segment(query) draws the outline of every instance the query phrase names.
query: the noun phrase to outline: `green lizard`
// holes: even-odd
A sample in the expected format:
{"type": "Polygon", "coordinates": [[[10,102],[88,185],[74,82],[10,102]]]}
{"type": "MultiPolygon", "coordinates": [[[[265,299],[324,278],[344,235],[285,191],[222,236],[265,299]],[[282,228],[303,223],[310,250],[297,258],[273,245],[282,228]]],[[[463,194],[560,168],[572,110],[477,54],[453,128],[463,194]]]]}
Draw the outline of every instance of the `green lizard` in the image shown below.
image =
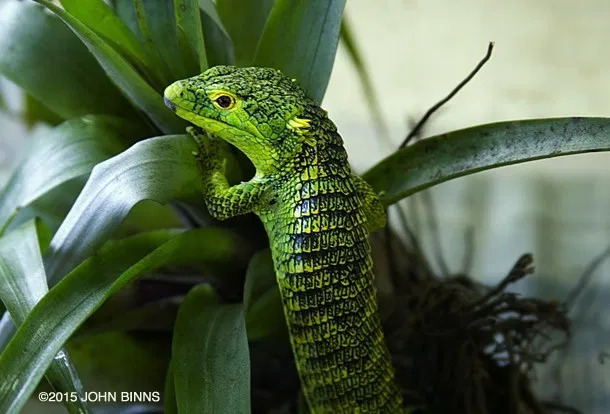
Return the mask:
{"type": "Polygon", "coordinates": [[[305,397],[313,413],[403,413],[401,394],[394,380],[394,373],[378,314],[368,235],[385,224],[385,213],[377,197],[369,185],[351,171],[342,139],[325,111],[308,97],[296,82],[270,68],[242,68],[217,66],[195,77],[173,83],[165,91],[165,102],[177,115],[196,125],[187,129],[198,143],[205,199],[211,215],[220,220],[251,212],[259,215],[268,235],[292,346],[305,397]],[[257,170],[252,180],[229,187],[224,172],[223,145],[233,144],[250,159],[257,170]]]}

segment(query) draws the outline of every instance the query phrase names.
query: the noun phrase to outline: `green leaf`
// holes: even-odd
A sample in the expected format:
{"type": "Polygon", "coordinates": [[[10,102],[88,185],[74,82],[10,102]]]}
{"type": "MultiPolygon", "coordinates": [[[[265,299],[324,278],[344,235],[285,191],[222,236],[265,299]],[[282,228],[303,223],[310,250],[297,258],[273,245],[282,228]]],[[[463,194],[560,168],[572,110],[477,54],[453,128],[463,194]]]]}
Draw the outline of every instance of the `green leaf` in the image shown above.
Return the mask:
{"type": "Polygon", "coordinates": [[[200,197],[201,182],[199,172],[193,153],[197,151],[196,143],[187,135],[169,135],[141,141],[122,153],[96,166],[83,190],[52,240],[45,261],[48,277],[51,285],[96,250],[111,237],[133,206],[143,200],[148,199],[163,203],[178,199],[196,198],[200,197]]]}
{"type": "Polygon", "coordinates": [[[286,326],[280,294],[277,284],[273,263],[270,251],[266,249],[254,255],[249,263],[244,286],[244,301],[246,324],[249,340],[257,340],[283,330],[286,326]]]}
{"type": "MultiPolygon", "coordinates": [[[[84,334],[80,332],[68,341],[67,347],[74,362],[79,368],[79,373],[85,389],[97,392],[115,392],[118,396],[122,392],[158,392],[160,396],[164,381],[164,372],[169,360],[171,344],[151,335],[132,335],[122,332],[110,332],[94,335],[84,334]]],[[[114,410],[107,410],[107,414],[117,414],[114,410]]]]}
{"type": "Polygon", "coordinates": [[[306,0],[276,0],[260,40],[254,62],[256,66],[274,67],[281,70],[289,77],[296,78],[312,99],[321,102],[327,87],[335,58],[345,0],[314,1],[306,0]]]}
{"type": "Polygon", "coordinates": [[[37,224],[35,220],[31,220],[0,238],[0,298],[11,315],[13,321],[18,325],[24,321],[29,312],[48,290],[44,268],[42,261],[38,238],[37,224]]]}
{"type": "Polygon", "coordinates": [[[45,105],[28,93],[24,93],[24,101],[25,99],[24,108],[22,114],[22,118],[26,125],[31,128],[37,123],[40,122],[54,126],[59,124],[64,120],[58,115],[45,106],[45,105]]]}
{"type": "Polygon", "coordinates": [[[0,386],[0,412],[17,412],[22,407],[58,351],[79,326],[109,297],[138,277],[164,266],[184,264],[199,264],[217,261],[228,261],[235,255],[238,244],[230,232],[216,228],[206,228],[185,232],[166,230],[140,234],[107,244],[91,257],[77,267],[42,298],[19,328],[0,357],[0,369],[5,379],[0,386]],[[2,384],[12,384],[3,388],[2,384]]]}
{"type": "Polygon", "coordinates": [[[118,17],[122,20],[129,29],[142,41],[142,35],[139,29],[137,14],[136,15],[135,0],[110,0],[110,4],[118,17]]]}
{"type": "MultiPolygon", "coordinates": [[[[39,244],[39,234],[36,221],[31,220],[0,239],[0,298],[17,326],[21,325],[31,310],[36,304],[47,292],[46,277],[39,244]]],[[[65,350],[60,350],[58,354],[54,357],[46,376],[56,391],[64,392],[76,392],[80,398],[76,401],[65,401],[64,403],[70,412],[76,413],[86,411],[86,407],[82,385],[70,358],[65,350]]],[[[8,386],[8,383],[3,383],[0,387],[8,386]]]]}
{"type": "Polygon", "coordinates": [[[2,79],[0,76],[0,111],[2,111],[6,110],[6,105],[3,91],[2,90],[2,79]]]}
{"type": "Polygon", "coordinates": [[[49,13],[42,7],[34,3],[11,0],[0,6],[0,72],[64,119],[90,114],[112,114],[127,117],[135,116],[133,109],[109,79],[96,61],[79,39],[55,16],[49,13]]]}
{"type": "Polygon", "coordinates": [[[127,134],[135,134],[133,126],[121,119],[105,116],[86,116],[82,118],[70,120],[51,130],[42,130],[33,137],[30,149],[0,194],[0,229],[6,228],[8,222],[17,212],[47,193],[72,179],[88,174],[95,165],[121,151],[123,147],[120,140],[127,134]]]}
{"type": "Polygon", "coordinates": [[[228,37],[230,38],[230,36],[223,24],[219,14],[214,0],[198,0],[200,10],[211,19],[216,26],[228,37]]]}
{"type": "Polygon", "coordinates": [[[173,364],[171,359],[167,370],[166,379],[164,390],[164,414],[178,414],[176,400],[174,379],[173,368],[173,364]]]}
{"type": "Polygon", "coordinates": [[[141,71],[148,71],[154,74],[159,72],[156,66],[156,62],[151,57],[146,49],[136,36],[123,22],[103,0],[59,0],[64,9],[86,26],[94,31],[112,44],[116,45],[119,50],[133,61],[141,71]]]}
{"type": "Polygon", "coordinates": [[[198,0],[174,0],[174,7],[176,22],[179,32],[184,33],[185,38],[198,59],[200,72],[204,72],[208,67],[208,65],[205,47],[203,30],[201,22],[198,0]]]}
{"type": "Polygon", "coordinates": [[[23,208],[19,208],[14,216],[7,225],[6,229],[9,230],[33,218],[38,218],[42,220],[47,228],[53,233],[57,230],[72,206],[86,182],[87,178],[86,174],[63,183],[49,191],[35,200],[28,204],[23,208]]]}
{"type": "Polygon", "coordinates": [[[172,77],[169,81],[185,78],[192,75],[187,69],[191,63],[185,61],[180,49],[180,44],[175,19],[173,3],[169,1],[147,0],[134,0],[133,4],[135,8],[139,29],[148,45],[151,50],[155,50],[159,55],[160,59],[167,68],[172,77]]]}
{"type": "Polygon", "coordinates": [[[347,53],[353,64],[359,77],[366,99],[367,104],[373,121],[380,134],[388,139],[389,135],[387,127],[383,119],[381,108],[379,103],[370,77],[352,33],[351,26],[346,17],[344,16],[341,27],[340,37],[346,49],[347,53]]]}
{"type": "Polygon", "coordinates": [[[34,0],[42,4],[63,20],[83,42],[95,57],[111,79],[128,98],[148,115],[155,125],[162,131],[167,133],[184,131],[185,123],[177,118],[164,104],[161,95],[151,87],[123,57],[94,32],[64,10],[46,0],[34,0]]]}
{"type": "Polygon", "coordinates": [[[503,122],[483,125],[451,132],[431,138],[425,139],[398,151],[383,160],[367,172],[363,176],[381,196],[382,202],[386,205],[390,205],[403,198],[439,183],[455,178],[492,168],[540,159],[589,152],[610,151],[610,118],[556,118],[503,122]]]}
{"type": "Polygon", "coordinates": [[[201,18],[205,41],[205,48],[209,66],[224,65],[233,65],[235,60],[234,55],[233,44],[230,37],[221,22],[212,0],[199,0],[201,11],[201,18]]]}
{"type": "Polygon", "coordinates": [[[233,42],[235,53],[236,64],[240,66],[250,66],[253,61],[257,46],[266,22],[274,2],[274,0],[251,0],[247,1],[239,0],[217,0],[216,7],[222,21],[233,42]]]}
{"type": "Polygon", "coordinates": [[[242,304],[221,304],[210,286],[199,285],[192,289],[186,297],[178,313],[174,335],[172,350],[172,359],[176,397],[179,413],[250,413],[250,368],[249,351],[242,304]]]}

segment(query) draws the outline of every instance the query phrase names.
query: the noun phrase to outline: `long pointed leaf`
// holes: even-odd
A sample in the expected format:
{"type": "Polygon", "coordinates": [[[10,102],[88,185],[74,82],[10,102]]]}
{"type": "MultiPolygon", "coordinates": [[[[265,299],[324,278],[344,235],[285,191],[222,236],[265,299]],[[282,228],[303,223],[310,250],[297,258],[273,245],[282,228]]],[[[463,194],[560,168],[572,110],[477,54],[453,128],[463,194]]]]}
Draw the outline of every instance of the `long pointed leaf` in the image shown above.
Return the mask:
{"type": "Polygon", "coordinates": [[[207,263],[217,261],[229,261],[237,253],[238,243],[229,232],[214,227],[183,232],[165,230],[141,234],[108,244],[95,255],[81,264],[44,296],[20,327],[0,357],[0,372],[5,378],[0,384],[0,412],[16,412],[22,407],[58,351],[79,326],[109,297],[136,278],[163,266],[185,264],[207,263]]]}
{"type": "Polygon", "coordinates": [[[174,379],[173,368],[173,364],[171,359],[167,369],[166,380],[164,390],[164,414],[177,414],[177,405],[176,400],[174,379]]]}
{"type": "Polygon", "coordinates": [[[89,28],[93,30],[111,43],[116,45],[124,54],[130,57],[132,61],[136,62],[138,68],[145,73],[151,73],[158,77],[159,71],[157,67],[157,63],[136,36],[121,20],[103,0],[59,0],[65,10],[89,28]]]}
{"type": "MultiPolygon", "coordinates": [[[[36,222],[31,220],[0,239],[0,299],[6,307],[16,325],[21,325],[31,310],[36,304],[47,292],[47,283],[40,248],[36,222]]],[[[64,403],[70,412],[76,413],[86,411],[86,405],[82,385],[74,367],[66,351],[62,350],[54,357],[46,376],[50,383],[57,391],[70,393],[75,392],[80,397],[75,401],[66,400],[64,403]]],[[[0,388],[9,385],[5,382],[0,380],[0,388]]]]}
{"type": "MultiPolygon", "coordinates": [[[[193,154],[197,149],[195,143],[187,136],[166,136],[142,141],[123,153],[96,166],[80,195],[52,240],[44,259],[48,281],[51,286],[83,260],[94,252],[110,238],[133,206],[143,200],[148,199],[163,203],[181,198],[197,197],[201,185],[198,171],[193,154]]],[[[12,326],[3,318],[0,322],[0,337],[9,337],[12,326]]]]}
{"type": "Polygon", "coordinates": [[[378,131],[386,140],[389,139],[387,126],[384,121],[380,105],[368,71],[361,55],[359,47],[354,38],[350,24],[345,15],[341,27],[340,38],[356,70],[366,98],[366,102],[372,119],[376,126],[378,131]]]}
{"type": "Polygon", "coordinates": [[[147,0],[133,0],[140,31],[151,49],[157,51],[164,65],[166,65],[172,77],[171,80],[182,79],[192,75],[187,69],[188,63],[184,61],[180,49],[180,45],[174,12],[173,3],[169,1],[147,0]]]}
{"type": "Polygon", "coordinates": [[[202,72],[208,68],[208,63],[206,54],[203,30],[201,22],[198,0],[174,0],[174,6],[177,28],[184,33],[187,41],[198,59],[200,72],[202,72]]]}
{"type": "Polygon", "coordinates": [[[89,173],[94,165],[120,152],[123,148],[121,141],[128,134],[135,134],[133,126],[118,118],[103,116],[88,116],[68,121],[49,131],[45,130],[34,136],[30,151],[14,173],[0,194],[0,228],[5,228],[9,219],[17,212],[53,189],[70,180],[89,173]]]}
{"type": "Polygon", "coordinates": [[[265,27],[259,44],[254,62],[256,66],[265,66],[278,68],[287,75],[298,80],[299,84],[307,91],[310,97],[320,103],[327,88],[335,58],[345,0],[312,1],[308,0],[276,0],[265,27]]]}
{"type": "Polygon", "coordinates": [[[179,132],[183,131],[185,124],[164,106],[162,96],[152,88],[124,58],[98,35],[67,12],[47,0],[34,0],[42,4],[54,13],[66,23],[83,42],[95,57],[111,79],[131,101],[146,113],[160,130],[166,133],[179,132]]]}
{"type": "Polygon", "coordinates": [[[396,152],[380,162],[362,176],[381,195],[382,203],[389,205],[405,197],[444,181],[492,168],[540,159],[589,152],[610,151],[610,118],[555,118],[505,122],[483,125],[451,132],[423,140],[396,152]]]}
{"type": "Polygon", "coordinates": [[[247,1],[239,0],[217,0],[216,6],[221,19],[232,40],[235,50],[235,54],[236,64],[240,66],[248,66],[252,64],[258,43],[264,27],[274,2],[273,0],[251,0],[247,1]]]}
{"type": "Polygon", "coordinates": [[[133,33],[141,40],[143,40],[142,35],[139,29],[137,14],[134,2],[134,0],[110,0],[110,5],[113,9],[116,14],[133,33]]]}
{"type": "Polygon", "coordinates": [[[248,345],[242,304],[222,304],[209,286],[196,286],[187,295],[178,313],[174,335],[172,350],[172,362],[177,405],[179,413],[200,413],[204,414],[225,413],[250,413],[250,365],[248,345]]]}
{"type": "Polygon", "coordinates": [[[244,301],[246,324],[248,335],[248,339],[252,341],[262,338],[285,328],[285,322],[280,293],[277,285],[273,263],[270,252],[268,249],[260,252],[254,255],[249,263],[244,286],[244,301]]]}
{"type": "Polygon", "coordinates": [[[162,203],[181,198],[198,197],[201,186],[198,168],[193,154],[197,149],[191,138],[185,135],[171,135],[141,141],[126,151],[96,166],[83,190],[52,240],[45,261],[48,277],[51,285],[97,249],[111,237],[127,214],[135,204],[145,199],[153,200],[162,203]]]}
{"type": "Polygon", "coordinates": [[[232,65],[235,63],[233,43],[222,23],[212,0],[199,0],[201,11],[201,17],[202,25],[205,41],[205,49],[209,67],[220,65],[232,65]]]}
{"type": "Polygon", "coordinates": [[[90,114],[110,114],[133,117],[135,113],[131,106],[109,79],[95,59],[77,37],[55,16],[47,12],[42,6],[29,2],[10,0],[0,6],[0,72],[64,119],[90,114]]]}

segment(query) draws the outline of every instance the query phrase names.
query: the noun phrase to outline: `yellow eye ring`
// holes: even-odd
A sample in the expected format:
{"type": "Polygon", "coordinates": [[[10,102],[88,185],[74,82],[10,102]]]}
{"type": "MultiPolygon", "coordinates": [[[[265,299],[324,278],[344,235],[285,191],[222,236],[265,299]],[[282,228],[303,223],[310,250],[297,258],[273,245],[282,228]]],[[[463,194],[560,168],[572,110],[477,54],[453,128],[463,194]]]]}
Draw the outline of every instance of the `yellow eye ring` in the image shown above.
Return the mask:
{"type": "Polygon", "coordinates": [[[231,109],[235,106],[236,102],[235,98],[233,96],[226,94],[219,94],[213,98],[213,104],[218,108],[222,110],[227,110],[231,109]]]}

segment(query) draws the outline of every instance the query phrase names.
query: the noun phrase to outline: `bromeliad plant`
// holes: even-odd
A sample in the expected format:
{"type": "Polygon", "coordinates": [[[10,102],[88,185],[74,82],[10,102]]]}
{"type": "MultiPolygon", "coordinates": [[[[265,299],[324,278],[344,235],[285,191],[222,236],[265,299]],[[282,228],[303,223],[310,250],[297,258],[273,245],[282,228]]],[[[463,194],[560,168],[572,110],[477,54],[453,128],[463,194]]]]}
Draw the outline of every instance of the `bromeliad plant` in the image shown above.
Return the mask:
{"type": "MultiPolygon", "coordinates": [[[[114,379],[111,390],[159,391],[163,387],[164,412],[250,413],[252,403],[266,399],[256,391],[267,377],[256,368],[274,369],[266,355],[284,353],[288,346],[281,306],[262,227],[247,217],[222,224],[211,219],[202,207],[200,174],[195,160],[196,144],[184,132],[186,125],[163,104],[162,92],[167,85],[216,65],[264,66],[277,68],[300,83],[312,99],[321,103],[328,82],[341,33],[370,96],[372,90],[347,27],[341,25],[345,0],[314,1],[298,0],[164,0],[91,0],[29,1],[5,0],[0,3],[0,72],[23,89],[27,102],[26,120],[50,122],[54,128],[40,130],[32,137],[30,149],[0,195],[0,299],[6,309],[0,328],[0,412],[17,412],[24,406],[44,375],[55,390],[64,391],[64,403],[70,412],[88,412],[87,391],[100,391],[100,371],[114,379]],[[100,356],[111,356],[110,368],[97,366],[100,356]],[[123,332],[146,332],[135,341],[123,332]]],[[[395,152],[363,174],[387,207],[414,193],[453,178],[504,165],[569,154],[610,150],[610,118],[566,118],[505,122],[480,126],[429,138],[395,152]]],[[[235,181],[248,176],[249,166],[236,151],[227,170],[235,181]]],[[[298,384],[293,377],[273,379],[285,383],[287,397],[274,405],[280,406],[296,395],[298,384]]],[[[372,99],[371,113],[379,113],[372,99]]]]}

